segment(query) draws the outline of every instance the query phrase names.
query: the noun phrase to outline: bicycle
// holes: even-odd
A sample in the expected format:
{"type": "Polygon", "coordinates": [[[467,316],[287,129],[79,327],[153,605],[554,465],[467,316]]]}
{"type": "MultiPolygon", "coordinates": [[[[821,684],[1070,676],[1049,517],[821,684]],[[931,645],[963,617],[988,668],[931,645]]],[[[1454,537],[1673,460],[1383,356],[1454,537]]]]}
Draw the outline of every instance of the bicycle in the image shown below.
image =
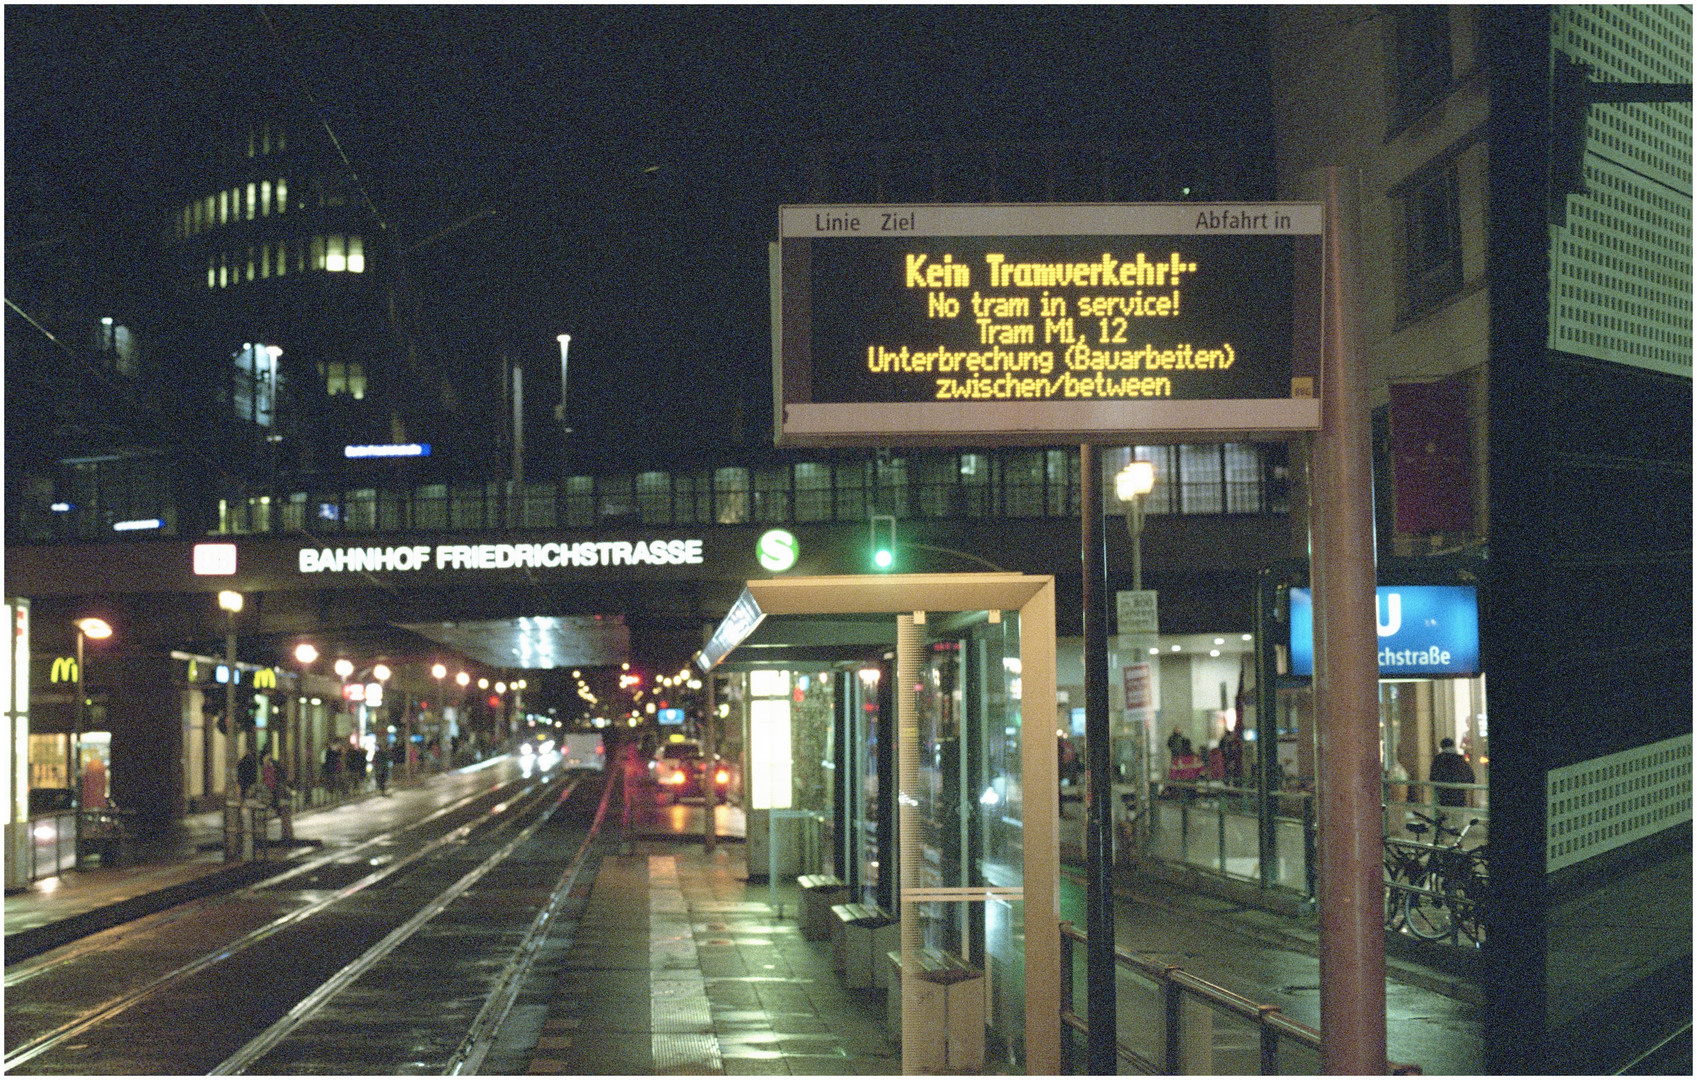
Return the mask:
{"type": "Polygon", "coordinates": [[[1415,841],[1385,840],[1386,928],[1404,930],[1423,940],[1455,939],[1461,933],[1477,944],[1483,936],[1481,911],[1485,888],[1483,849],[1464,850],[1460,847],[1466,835],[1479,821],[1475,818],[1459,831],[1446,823],[1441,815],[1435,818],[1410,811],[1420,821],[1407,827],[1415,841]],[[1434,832],[1434,843],[1425,845],[1418,838],[1427,831],[1434,832]]]}

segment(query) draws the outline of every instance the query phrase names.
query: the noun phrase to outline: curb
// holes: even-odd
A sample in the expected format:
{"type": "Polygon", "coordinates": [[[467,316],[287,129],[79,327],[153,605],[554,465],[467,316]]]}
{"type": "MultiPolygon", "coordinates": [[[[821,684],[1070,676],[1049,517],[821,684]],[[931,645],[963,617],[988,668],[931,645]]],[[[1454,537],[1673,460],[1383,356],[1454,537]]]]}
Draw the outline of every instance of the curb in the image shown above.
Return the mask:
{"type": "Polygon", "coordinates": [[[5,936],[4,947],[7,965],[32,958],[69,943],[190,901],[238,889],[282,870],[287,864],[278,860],[247,862],[212,872],[193,879],[74,915],[58,921],[5,936]]]}

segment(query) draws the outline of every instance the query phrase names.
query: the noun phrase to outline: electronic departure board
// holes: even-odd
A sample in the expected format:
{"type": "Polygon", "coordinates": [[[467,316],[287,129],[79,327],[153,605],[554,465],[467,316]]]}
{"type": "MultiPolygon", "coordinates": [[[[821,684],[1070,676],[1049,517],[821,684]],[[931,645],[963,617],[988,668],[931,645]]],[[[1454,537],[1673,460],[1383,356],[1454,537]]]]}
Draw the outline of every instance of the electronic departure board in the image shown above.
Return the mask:
{"type": "Polygon", "coordinates": [[[1318,428],[1322,212],[1318,204],[1259,203],[1055,205],[784,206],[774,264],[775,426],[780,445],[1052,443],[1126,434],[1234,438],[1318,428]]]}

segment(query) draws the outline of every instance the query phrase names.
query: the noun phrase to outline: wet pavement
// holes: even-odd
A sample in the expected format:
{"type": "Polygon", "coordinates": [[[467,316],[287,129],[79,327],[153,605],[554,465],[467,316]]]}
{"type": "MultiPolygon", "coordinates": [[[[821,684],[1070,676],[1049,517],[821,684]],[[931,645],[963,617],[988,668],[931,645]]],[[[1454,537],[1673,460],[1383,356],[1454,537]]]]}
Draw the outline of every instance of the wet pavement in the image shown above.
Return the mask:
{"type": "MultiPolygon", "coordinates": [[[[572,915],[552,932],[482,1072],[515,1074],[900,1074],[900,1047],[886,1029],[883,991],[844,990],[827,943],[803,940],[797,921],[799,895],[792,884],[749,883],[744,843],[734,835],[704,851],[700,806],[673,806],[644,817],[631,834],[607,839],[596,867],[574,889],[572,915]]],[[[1312,915],[1283,915],[1129,871],[1119,877],[1115,910],[1117,944],[1204,978],[1311,1026],[1318,1026],[1318,935],[1312,915]]],[[[194,815],[141,851],[136,865],[76,871],[6,898],[7,958],[33,935],[68,933],[121,911],[133,918],[166,899],[233,888],[236,876],[265,873],[265,865],[224,868],[218,848],[220,816],[194,815]]],[[[1389,1057],[1432,1076],[1482,1072],[1480,992],[1475,982],[1441,966],[1393,956],[1386,987],[1389,1057]]],[[[374,796],[297,816],[295,830],[301,844],[341,845],[435,811],[455,799],[454,773],[403,786],[388,800],[374,796]]],[[[1063,867],[1062,916],[1084,926],[1082,872],[1063,867]]],[[[740,831],[742,815],[721,807],[721,834],[740,831]]],[[[1076,831],[1078,807],[1062,825],[1076,831]]],[[[1137,1007],[1127,992],[1120,1011],[1137,1007]]]]}

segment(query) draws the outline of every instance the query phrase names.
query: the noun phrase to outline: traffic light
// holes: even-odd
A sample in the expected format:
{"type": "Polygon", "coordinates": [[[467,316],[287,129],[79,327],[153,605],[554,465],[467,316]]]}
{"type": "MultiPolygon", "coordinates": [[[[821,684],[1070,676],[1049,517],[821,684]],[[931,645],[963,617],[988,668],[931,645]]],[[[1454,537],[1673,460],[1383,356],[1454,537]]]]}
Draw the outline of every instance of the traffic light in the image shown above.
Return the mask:
{"type": "Polygon", "coordinates": [[[890,570],[895,563],[896,532],[896,522],[894,517],[889,515],[871,515],[869,532],[871,559],[874,568],[880,571],[890,570]]]}

